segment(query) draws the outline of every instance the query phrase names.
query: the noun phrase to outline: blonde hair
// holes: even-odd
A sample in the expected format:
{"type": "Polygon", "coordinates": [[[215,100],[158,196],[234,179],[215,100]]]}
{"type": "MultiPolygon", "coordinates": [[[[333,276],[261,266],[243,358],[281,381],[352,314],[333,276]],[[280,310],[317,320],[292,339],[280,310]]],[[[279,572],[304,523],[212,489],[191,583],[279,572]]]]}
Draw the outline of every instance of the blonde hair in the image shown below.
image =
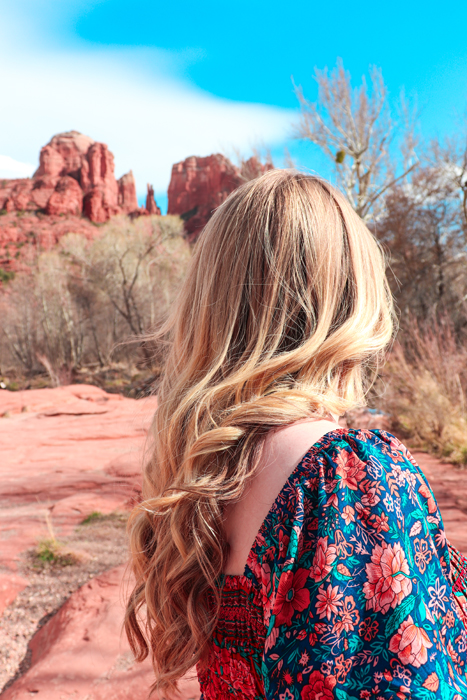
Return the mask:
{"type": "Polygon", "coordinates": [[[170,345],[153,425],[154,452],[145,467],[142,503],[133,510],[129,527],[135,587],[129,599],[125,625],[130,644],[139,661],[151,653],[156,674],[155,688],[175,690],[178,679],[197,662],[206,664],[210,637],[216,624],[220,600],[219,582],[228,553],[223,528],[223,508],[227,501],[238,499],[257,465],[265,435],[271,429],[310,416],[340,415],[364,401],[367,371],[392,337],[392,299],[386,281],[384,260],[376,241],[344,197],[324,180],[292,170],[274,170],[241,186],[218,208],[202,233],[187,277],[162,334],[168,335],[170,345]],[[208,604],[208,594],[214,596],[215,606],[208,604]]]}

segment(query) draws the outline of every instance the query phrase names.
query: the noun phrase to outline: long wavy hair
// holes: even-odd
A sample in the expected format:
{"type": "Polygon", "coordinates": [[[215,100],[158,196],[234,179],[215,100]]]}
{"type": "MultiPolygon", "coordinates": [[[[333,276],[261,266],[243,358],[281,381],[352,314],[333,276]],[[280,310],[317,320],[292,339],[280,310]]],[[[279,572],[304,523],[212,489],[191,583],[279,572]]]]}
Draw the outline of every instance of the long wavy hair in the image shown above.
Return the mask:
{"type": "Polygon", "coordinates": [[[168,340],[169,348],[152,429],[153,448],[144,469],[143,499],[130,516],[131,563],[136,582],[128,601],[125,625],[130,644],[138,661],[151,654],[156,675],[155,689],[174,691],[181,676],[195,664],[207,664],[210,637],[216,625],[220,601],[220,582],[228,551],[223,525],[224,504],[240,498],[260,459],[264,439],[269,430],[312,416],[339,415],[362,403],[378,358],[392,337],[392,301],[386,280],[384,259],[377,242],[340,192],[323,180],[291,170],[273,170],[235,190],[215,212],[197,243],[190,270],[169,318],[158,334],[168,340]]]}

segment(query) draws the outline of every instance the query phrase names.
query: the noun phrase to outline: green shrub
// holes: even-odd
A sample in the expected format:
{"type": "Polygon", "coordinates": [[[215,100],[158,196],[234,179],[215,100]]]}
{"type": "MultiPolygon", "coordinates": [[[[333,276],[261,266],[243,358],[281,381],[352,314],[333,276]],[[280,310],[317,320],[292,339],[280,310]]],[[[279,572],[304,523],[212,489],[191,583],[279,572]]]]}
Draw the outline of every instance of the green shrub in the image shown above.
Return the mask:
{"type": "Polygon", "coordinates": [[[16,274],[12,271],[7,271],[2,268],[0,268],[0,282],[1,282],[5,284],[14,279],[15,275],[16,274]]]}
{"type": "Polygon", "coordinates": [[[81,525],[85,525],[90,524],[96,521],[100,520],[105,517],[102,513],[98,511],[95,511],[91,513],[86,517],[85,517],[81,523],[81,525]]]}
{"type": "Polygon", "coordinates": [[[77,557],[71,552],[66,550],[63,545],[54,539],[44,539],[39,542],[35,551],[35,557],[38,563],[49,564],[64,567],[73,565],[77,563],[77,557]]]}

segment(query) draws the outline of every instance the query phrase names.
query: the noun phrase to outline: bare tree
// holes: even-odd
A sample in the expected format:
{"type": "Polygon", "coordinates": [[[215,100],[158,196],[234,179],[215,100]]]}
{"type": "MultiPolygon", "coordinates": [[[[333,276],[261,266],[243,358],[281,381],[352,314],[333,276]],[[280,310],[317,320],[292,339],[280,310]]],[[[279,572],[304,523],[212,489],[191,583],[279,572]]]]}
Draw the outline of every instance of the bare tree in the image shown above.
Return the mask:
{"type": "Polygon", "coordinates": [[[463,227],[464,235],[467,240],[467,113],[464,117],[459,133],[454,136],[448,136],[443,141],[438,138],[433,139],[430,145],[428,159],[432,167],[437,169],[446,182],[447,187],[456,189],[459,194],[461,205],[461,214],[463,222],[463,227]]]}
{"type": "Polygon", "coordinates": [[[295,131],[295,137],[313,142],[335,163],[338,183],[358,214],[365,220],[375,217],[383,207],[384,195],[397,183],[408,175],[418,165],[415,154],[416,138],[416,117],[401,95],[398,118],[394,118],[389,102],[387,90],[380,70],[374,66],[370,71],[370,89],[364,76],[359,88],[352,87],[350,74],[345,70],[342,61],[338,61],[337,66],[333,71],[315,69],[315,79],[318,85],[318,99],[316,103],[308,102],[301,87],[295,87],[301,108],[301,117],[295,131]],[[398,146],[400,158],[394,158],[394,152],[398,146]]]}
{"type": "Polygon", "coordinates": [[[389,277],[403,320],[414,318],[424,321],[429,318],[448,313],[456,324],[465,322],[464,308],[467,289],[466,250],[462,229],[462,218],[460,214],[459,198],[454,184],[446,180],[442,169],[426,165],[417,170],[410,182],[392,188],[385,201],[385,211],[373,228],[377,236],[387,249],[390,263],[389,277]]]}
{"type": "Polygon", "coordinates": [[[106,224],[99,235],[90,241],[78,234],[65,235],[54,250],[40,254],[34,261],[29,272],[20,272],[0,293],[0,347],[3,367],[7,363],[31,374],[45,369],[55,384],[70,381],[73,375],[96,363],[104,370],[114,363],[122,361],[128,366],[141,361],[152,367],[160,362],[160,349],[151,347],[144,340],[140,342],[139,358],[127,342],[129,335],[140,336],[150,331],[166,311],[181,283],[191,256],[191,249],[183,234],[183,223],[177,216],[140,217],[133,221],[126,217],[116,217],[106,224]]]}

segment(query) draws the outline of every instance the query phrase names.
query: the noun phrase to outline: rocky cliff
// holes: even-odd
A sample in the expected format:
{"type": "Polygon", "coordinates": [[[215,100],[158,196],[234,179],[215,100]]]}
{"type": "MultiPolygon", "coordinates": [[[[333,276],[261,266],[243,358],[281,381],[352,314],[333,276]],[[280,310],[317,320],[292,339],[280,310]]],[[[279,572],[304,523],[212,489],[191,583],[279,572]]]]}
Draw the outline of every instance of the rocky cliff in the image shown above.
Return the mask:
{"type": "Polygon", "coordinates": [[[55,135],[48,144],[41,149],[39,166],[32,178],[6,180],[0,181],[0,209],[7,212],[22,211],[40,211],[51,216],[64,215],[84,215],[95,223],[103,223],[116,214],[137,212],[138,208],[134,178],[131,171],[117,181],[114,172],[114,158],[106,144],[97,142],[75,130],[55,135]]]}
{"type": "MultiPolygon", "coordinates": [[[[155,200],[153,186],[148,184],[145,207],[138,208],[135,183],[132,170],[116,181],[114,170],[114,158],[107,145],[75,131],[56,134],[40,151],[39,167],[31,178],[0,180],[0,252],[0,268],[7,272],[18,268],[19,247],[39,241],[43,248],[49,248],[70,230],[89,236],[93,236],[92,223],[104,223],[116,214],[143,215],[160,215],[161,211],[155,200]]],[[[270,163],[261,163],[255,156],[237,166],[220,153],[203,157],[192,156],[173,166],[168,193],[168,214],[180,215],[185,223],[185,230],[189,239],[194,241],[217,207],[242,183],[257,177],[274,166],[270,163]]]]}
{"type": "Polygon", "coordinates": [[[194,241],[211,216],[215,208],[222,204],[230,193],[244,182],[255,178],[273,167],[271,163],[262,164],[255,156],[243,162],[240,167],[234,166],[229,159],[219,153],[205,157],[191,156],[183,161],[173,165],[171,179],[168,191],[168,214],[180,215],[185,223],[185,229],[189,238],[194,241]]]}

